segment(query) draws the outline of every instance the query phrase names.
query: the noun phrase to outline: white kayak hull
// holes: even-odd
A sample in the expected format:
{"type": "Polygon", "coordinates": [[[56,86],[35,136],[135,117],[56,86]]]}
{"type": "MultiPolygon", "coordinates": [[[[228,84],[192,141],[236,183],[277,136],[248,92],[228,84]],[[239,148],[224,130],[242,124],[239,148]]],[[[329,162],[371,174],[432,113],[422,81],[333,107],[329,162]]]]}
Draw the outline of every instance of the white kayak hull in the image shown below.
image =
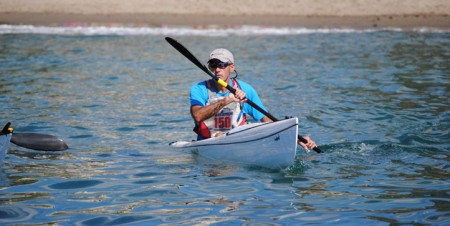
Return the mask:
{"type": "Polygon", "coordinates": [[[294,163],[297,148],[298,122],[297,117],[270,123],[255,123],[242,126],[232,130],[226,135],[198,141],[180,141],[169,144],[173,147],[192,150],[193,152],[205,157],[221,161],[254,165],[270,168],[286,168],[294,163]]]}
{"type": "Polygon", "coordinates": [[[0,135],[0,166],[2,166],[9,146],[12,134],[13,133],[8,133],[10,134],[0,135]]]}

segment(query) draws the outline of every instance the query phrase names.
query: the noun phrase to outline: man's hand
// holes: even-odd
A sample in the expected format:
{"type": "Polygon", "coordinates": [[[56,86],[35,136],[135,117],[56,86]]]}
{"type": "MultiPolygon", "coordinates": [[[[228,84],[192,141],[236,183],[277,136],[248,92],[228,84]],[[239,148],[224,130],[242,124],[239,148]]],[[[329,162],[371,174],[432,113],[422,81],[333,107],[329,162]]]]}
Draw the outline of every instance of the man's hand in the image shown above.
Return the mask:
{"type": "Polygon", "coordinates": [[[310,137],[306,136],[304,137],[307,141],[307,143],[306,144],[299,141],[297,142],[306,150],[312,149],[318,146],[315,143],[310,137]]]}
{"type": "Polygon", "coordinates": [[[246,97],[246,93],[239,88],[238,87],[236,84],[233,88],[236,90],[235,94],[231,93],[230,93],[229,97],[233,99],[232,100],[235,102],[239,102],[242,103],[246,102],[247,98],[246,97]]]}

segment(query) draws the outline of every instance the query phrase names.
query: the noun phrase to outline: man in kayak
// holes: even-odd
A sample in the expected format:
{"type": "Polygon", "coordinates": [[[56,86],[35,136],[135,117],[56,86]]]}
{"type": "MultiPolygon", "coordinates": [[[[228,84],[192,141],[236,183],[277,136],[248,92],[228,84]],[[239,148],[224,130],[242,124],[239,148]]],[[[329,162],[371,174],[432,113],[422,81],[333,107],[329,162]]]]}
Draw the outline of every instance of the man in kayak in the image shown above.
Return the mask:
{"type": "MultiPolygon", "coordinates": [[[[194,131],[198,134],[198,140],[199,140],[221,135],[236,127],[246,124],[246,115],[250,115],[254,120],[264,122],[272,122],[272,120],[248,104],[244,104],[248,98],[263,109],[266,110],[254,88],[248,84],[236,78],[237,74],[232,53],[228,49],[220,48],[211,52],[208,62],[208,68],[218,78],[224,81],[236,90],[235,95],[212,79],[198,83],[192,86],[190,90],[190,94],[191,114],[195,123],[194,131]],[[236,73],[236,77],[231,77],[232,72],[236,73]]],[[[308,137],[304,137],[308,142],[307,144],[301,143],[302,147],[307,149],[316,147],[316,144],[308,137]]]]}

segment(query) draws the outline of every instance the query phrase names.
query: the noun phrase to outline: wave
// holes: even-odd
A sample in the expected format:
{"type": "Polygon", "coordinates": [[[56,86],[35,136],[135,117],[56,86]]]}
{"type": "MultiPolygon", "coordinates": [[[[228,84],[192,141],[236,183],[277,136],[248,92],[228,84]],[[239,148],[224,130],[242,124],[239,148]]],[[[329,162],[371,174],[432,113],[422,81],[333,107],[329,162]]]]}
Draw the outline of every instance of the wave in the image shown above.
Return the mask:
{"type": "Polygon", "coordinates": [[[207,28],[185,27],[143,27],[103,26],[81,26],[77,25],[71,26],[61,26],[57,27],[53,26],[14,25],[0,25],[0,34],[33,34],[56,35],[81,35],[85,36],[108,35],[163,35],[186,36],[247,36],[270,35],[296,35],[322,33],[361,33],[385,31],[406,32],[404,31],[426,33],[450,33],[450,29],[424,28],[405,29],[399,28],[382,28],[364,29],[342,28],[319,28],[283,27],[250,26],[246,25],[228,28],[207,28]]]}

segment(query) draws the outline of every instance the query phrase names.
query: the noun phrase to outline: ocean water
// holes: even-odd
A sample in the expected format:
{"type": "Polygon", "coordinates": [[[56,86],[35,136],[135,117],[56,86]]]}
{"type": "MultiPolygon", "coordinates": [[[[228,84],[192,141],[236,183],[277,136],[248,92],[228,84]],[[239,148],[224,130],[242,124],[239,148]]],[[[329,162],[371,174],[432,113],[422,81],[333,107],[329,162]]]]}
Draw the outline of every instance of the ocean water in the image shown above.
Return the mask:
{"type": "Polygon", "coordinates": [[[35,132],[55,135],[65,140],[71,148],[62,152],[33,151],[11,144],[0,172],[0,225],[237,225],[363,225],[450,225],[450,31],[429,29],[404,30],[400,29],[359,30],[243,27],[226,29],[81,27],[39,27],[2,25],[0,29],[0,123],[12,122],[16,132],[35,132]],[[171,36],[183,44],[198,58],[206,61],[211,50],[218,47],[226,47],[234,52],[239,78],[253,85],[272,114],[278,117],[299,116],[301,135],[310,135],[325,153],[319,154],[298,149],[296,163],[285,169],[275,170],[208,160],[189,152],[171,149],[168,145],[172,141],[194,139],[188,103],[190,85],[209,77],[165,42],[164,36],[171,36]]]}

